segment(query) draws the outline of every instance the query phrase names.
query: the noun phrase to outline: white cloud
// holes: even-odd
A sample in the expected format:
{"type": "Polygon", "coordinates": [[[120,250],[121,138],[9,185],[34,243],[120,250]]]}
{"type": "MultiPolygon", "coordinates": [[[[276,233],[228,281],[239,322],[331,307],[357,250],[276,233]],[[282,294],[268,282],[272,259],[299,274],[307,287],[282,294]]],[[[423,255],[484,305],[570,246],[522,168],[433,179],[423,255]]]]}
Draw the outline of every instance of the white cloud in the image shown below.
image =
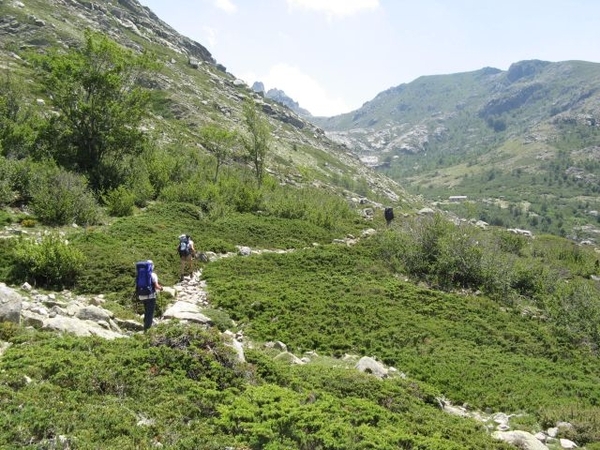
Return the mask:
{"type": "Polygon", "coordinates": [[[273,89],[278,89],[282,90],[295,101],[298,102],[300,107],[306,109],[312,114],[316,116],[332,116],[346,112],[351,109],[342,98],[333,96],[312,77],[302,72],[299,68],[285,64],[280,63],[271,67],[266,75],[261,76],[257,76],[253,74],[248,74],[242,77],[250,86],[256,81],[260,81],[264,83],[266,90],[273,89]]]}
{"type": "Polygon", "coordinates": [[[237,10],[237,6],[230,0],[215,0],[215,6],[220,9],[228,13],[235,13],[237,10]]]}
{"type": "Polygon", "coordinates": [[[208,45],[207,44],[208,48],[213,48],[216,46],[217,42],[217,33],[215,29],[213,28],[207,27],[203,27],[202,30],[205,41],[208,45]]]}
{"type": "Polygon", "coordinates": [[[330,16],[349,16],[364,10],[375,9],[379,7],[379,0],[286,0],[289,7],[294,8],[306,9],[324,13],[330,16]]]}

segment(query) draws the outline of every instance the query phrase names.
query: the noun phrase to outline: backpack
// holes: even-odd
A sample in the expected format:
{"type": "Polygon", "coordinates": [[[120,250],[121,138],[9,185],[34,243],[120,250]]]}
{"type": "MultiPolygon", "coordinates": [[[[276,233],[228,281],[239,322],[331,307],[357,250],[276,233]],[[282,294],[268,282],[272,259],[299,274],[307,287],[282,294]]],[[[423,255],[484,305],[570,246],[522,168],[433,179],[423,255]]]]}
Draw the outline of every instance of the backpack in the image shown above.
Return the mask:
{"type": "Polygon", "coordinates": [[[386,207],[384,211],[384,216],[387,221],[390,221],[394,219],[394,217],[393,208],[389,207],[386,207]]]}
{"type": "Polygon", "coordinates": [[[136,294],[139,296],[146,296],[150,295],[155,292],[154,286],[152,281],[153,263],[149,261],[141,261],[136,263],[136,294]]]}
{"type": "Polygon", "coordinates": [[[180,256],[190,256],[189,238],[187,235],[183,235],[179,238],[180,240],[178,250],[180,256]]]}

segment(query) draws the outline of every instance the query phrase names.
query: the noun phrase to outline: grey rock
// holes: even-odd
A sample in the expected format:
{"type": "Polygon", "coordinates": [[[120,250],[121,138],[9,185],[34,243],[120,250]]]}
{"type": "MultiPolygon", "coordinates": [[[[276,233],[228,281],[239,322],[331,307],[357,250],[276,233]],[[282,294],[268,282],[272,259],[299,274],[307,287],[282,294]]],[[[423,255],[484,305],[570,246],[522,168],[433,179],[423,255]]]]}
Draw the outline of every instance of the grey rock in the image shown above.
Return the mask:
{"type": "Polygon", "coordinates": [[[76,318],[83,320],[89,320],[98,322],[103,321],[107,322],[113,317],[113,313],[102,308],[95,306],[91,305],[80,308],[75,315],[76,318]]]}
{"type": "Polygon", "coordinates": [[[2,283],[0,283],[0,303],[6,303],[10,301],[20,301],[24,299],[18,292],[2,283]]]}
{"type": "Polygon", "coordinates": [[[548,450],[548,447],[541,442],[532,434],[524,431],[496,431],[492,433],[492,438],[506,442],[519,448],[525,450],[548,450]]]}
{"type": "Polygon", "coordinates": [[[1,283],[0,285],[0,322],[10,322],[18,324],[20,323],[20,318],[23,302],[23,298],[14,290],[1,283]]]}
{"type": "Polygon", "coordinates": [[[208,317],[201,313],[197,305],[182,301],[178,301],[167,309],[163,315],[163,319],[175,319],[210,325],[208,324],[212,324],[212,320],[208,317]]]}
{"type": "Polygon", "coordinates": [[[112,339],[124,337],[124,335],[103,328],[95,322],[81,320],[71,317],[66,317],[60,316],[53,318],[49,318],[45,320],[42,329],[50,330],[60,332],[71,333],[81,337],[90,336],[98,336],[107,339],[112,339]]]}
{"type": "Polygon", "coordinates": [[[561,438],[559,441],[560,443],[561,448],[566,449],[573,449],[578,447],[577,444],[572,441],[568,439],[561,438]]]}
{"type": "Polygon", "coordinates": [[[359,371],[372,374],[379,378],[383,378],[387,377],[388,371],[383,364],[370,357],[362,357],[358,362],[355,367],[359,371]]]}
{"type": "Polygon", "coordinates": [[[276,360],[289,362],[291,364],[302,365],[306,363],[300,359],[290,352],[285,351],[280,353],[274,358],[276,360]]]}

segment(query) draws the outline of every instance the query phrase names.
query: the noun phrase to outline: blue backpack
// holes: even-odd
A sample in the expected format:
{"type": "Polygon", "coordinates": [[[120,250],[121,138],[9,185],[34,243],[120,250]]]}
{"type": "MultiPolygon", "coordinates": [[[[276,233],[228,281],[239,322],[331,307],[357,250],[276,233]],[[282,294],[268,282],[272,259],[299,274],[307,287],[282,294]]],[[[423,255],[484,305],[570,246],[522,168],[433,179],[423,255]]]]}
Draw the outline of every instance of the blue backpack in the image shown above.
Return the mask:
{"type": "Polygon", "coordinates": [[[180,257],[189,256],[191,251],[189,244],[189,236],[185,235],[182,235],[179,237],[180,241],[178,246],[178,250],[180,257]]]}
{"type": "Polygon", "coordinates": [[[150,261],[140,261],[136,263],[136,294],[140,296],[145,296],[150,295],[155,292],[154,286],[152,281],[153,263],[150,261]]]}

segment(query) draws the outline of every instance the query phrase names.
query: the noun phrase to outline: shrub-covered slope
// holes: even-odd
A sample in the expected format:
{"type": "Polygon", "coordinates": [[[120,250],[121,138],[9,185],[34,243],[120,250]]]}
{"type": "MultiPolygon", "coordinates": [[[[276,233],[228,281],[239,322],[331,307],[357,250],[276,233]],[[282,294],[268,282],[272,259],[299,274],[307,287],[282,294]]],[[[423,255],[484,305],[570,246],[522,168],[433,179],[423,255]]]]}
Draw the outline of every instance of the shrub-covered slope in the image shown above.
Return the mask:
{"type": "Polygon", "coordinates": [[[509,449],[491,436],[498,411],[510,416],[510,428],[536,433],[566,421],[558,436],[591,448],[598,447],[600,310],[598,257],[593,249],[559,237],[539,235],[532,239],[497,228],[483,229],[440,215],[416,214],[422,202],[405,194],[397,184],[365,167],[343,147],[326,139],[321,131],[278,104],[263,99],[235,80],[202,46],[179,35],[135,1],[0,2],[0,56],[7,73],[0,86],[0,280],[16,290],[26,282],[34,287],[22,301],[2,297],[0,331],[0,448],[215,449],[509,449]],[[158,324],[145,334],[129,332],[114,340],[58,334],[45,328],[44,318],[22,320],[19,305],[50,315],[70,315],[70,307],[58,300],[73,295],[85,302],[93,299],[118,317],[140,323],[139,303],[131,301],[135,261],[152,258],[166,290],[158,299],[158,324]],[[213,326],[162,319],[165,308],[177,297],[179,261],[175,248],[180,233],[191,234],[198,249],[213,256],[209,262],[198,262],[213,326]],[[354,368],[361,355],[384,364],[390,377],[382,379],[354,368]],[[232,334],[244,343],[245,362],[229,347],[232,334]],[[381,217],[383,204],[395,207],[396,219],[388,226],[381,217]],[[447,414],[448,403],[463,404],[464,418],[447,414]]]}

